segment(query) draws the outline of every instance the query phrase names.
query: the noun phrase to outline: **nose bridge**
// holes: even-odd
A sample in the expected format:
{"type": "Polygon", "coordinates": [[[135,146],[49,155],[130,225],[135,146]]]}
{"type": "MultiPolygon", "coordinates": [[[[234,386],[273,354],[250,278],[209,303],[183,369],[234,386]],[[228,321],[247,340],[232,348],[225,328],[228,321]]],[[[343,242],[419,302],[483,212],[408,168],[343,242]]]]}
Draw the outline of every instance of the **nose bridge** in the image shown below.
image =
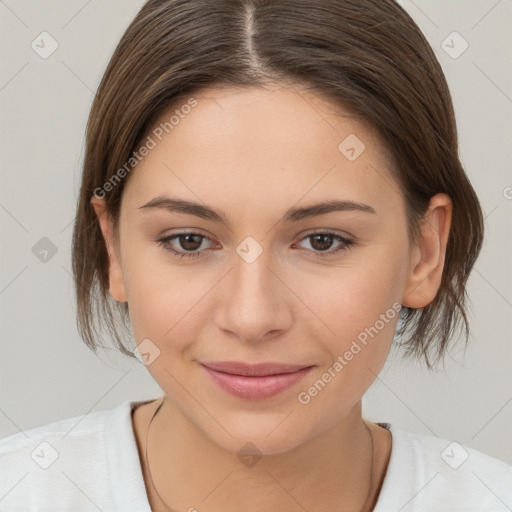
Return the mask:
{"type": "Polygon", "coordinates": [[[283,294],[282,285],[269,268],[272,264],[270,251],[260,249],[260,254],[255,257],[254,252],[256,248],[253,242],[249,241],[249,245],[240,244],[233,259],[233,266],[227,277],[227,289],[218,303],[217,322],[219,328],[233,332],[241,339],[245,341],[257,341],[270,331],[278,331],[286,328],[291,316],[287,306],[287,302],[283,294]],[[252,253],[252,257],[246,257],[252,253]]]}
{"type": "Polygon", "coordinates": [[[253,297],[255,301],[260,301],[263,297],[267,303],[270,298],[269,290],[272,286],[272,274],[269,269],[270,261],[270,256],[268,250],[259,256],[253,261],[248,261],[239,256],[235,258],[234,268],[232,274],[232,278],[234,282],[234,295],[238,295],[240,299],[246,300],[246,297],[253,297]]]}

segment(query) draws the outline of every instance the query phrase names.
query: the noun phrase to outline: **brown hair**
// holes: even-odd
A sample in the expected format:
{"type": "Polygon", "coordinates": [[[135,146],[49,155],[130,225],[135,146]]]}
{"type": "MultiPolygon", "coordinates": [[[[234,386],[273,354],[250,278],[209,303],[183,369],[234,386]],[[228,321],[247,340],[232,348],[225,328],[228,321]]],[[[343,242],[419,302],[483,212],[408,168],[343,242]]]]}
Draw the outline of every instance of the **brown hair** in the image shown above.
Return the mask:
{"type": "MultiPolygon", "coordinates": [[[[422,309],[403,308],[397,332],[407,355],[424,356],[428,367],[432,368],[429,355],[434,354],[436,363],[443,357],[454,330],[462,323],[468,343],[469,330],[466,312],[466,282],[481,248],[483,237],[483,217],[477,197],[459,159],[456,123],[450,93],[442,69],[425,37],[410,16],[393,0],[158,0],[148,0],[122,37],[108,65],[93,102],[87,127],[83,174],[73,237],[73,269],[76,290],[78,330],[85,343],[96,352],[101,327],[105,326],[116,345],[124,354],[133,355],[123,343],[123,330],[129,333],[127,303],[116,303],[109,294],[108,256],[98,220],[90,202],[92,196],[126,164],[164,111],[178,100],[208,86],[262,86],[266,83],[291,81],[304,84],[331,100],[340,102],[376,130],[394,160],[393,172],[406,200],[410,240],[419,237],[419,224],[432,196],[440,192],[448,193],[453,203],[453,214],[441,286],[434,300],[422,309]]],[[[105,196],[108,214],[117,226],[122,193],[128,177],[117,182],[105,196]]]]}

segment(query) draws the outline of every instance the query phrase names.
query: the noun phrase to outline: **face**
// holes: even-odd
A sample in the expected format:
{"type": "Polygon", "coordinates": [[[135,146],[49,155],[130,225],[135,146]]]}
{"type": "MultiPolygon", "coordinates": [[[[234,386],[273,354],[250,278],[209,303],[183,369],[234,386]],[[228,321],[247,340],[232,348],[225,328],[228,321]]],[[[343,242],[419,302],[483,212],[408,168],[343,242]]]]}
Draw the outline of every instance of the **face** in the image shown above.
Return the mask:
{"type": "MultiPolygon", "coordinates": [[[[110,292],[117,301],[127,301],[135,339],[151,374],[179,413],[218,445],[235,452],[250,441],[266,454],[284,452],[327,431],[348,417],[382,367],[391,346],[401,304],[417,307],[432,300],[439,283],[446,215],[432,214],[429,233],[440,243],[418,246],[408,243],[405,201],[390,171],[389,159],[372,131],[338,106],[312,93],[277,86],[273,88],[211,88],[193,95],[194,101],[177,103],[155,124],[156,129],[179,109],[169,133],[152,130],[153,147],[130,174],[122,200],[117,248],[104,218],[101,225],[112,255],[110,267],[110,292]],[[215,362],[291,365],[305,370],[258,368],[266,377],[238,377],[204,367],[215,362]]],[[[95,200],[95,209],[100,213],[101,201],[95,200]]]]}

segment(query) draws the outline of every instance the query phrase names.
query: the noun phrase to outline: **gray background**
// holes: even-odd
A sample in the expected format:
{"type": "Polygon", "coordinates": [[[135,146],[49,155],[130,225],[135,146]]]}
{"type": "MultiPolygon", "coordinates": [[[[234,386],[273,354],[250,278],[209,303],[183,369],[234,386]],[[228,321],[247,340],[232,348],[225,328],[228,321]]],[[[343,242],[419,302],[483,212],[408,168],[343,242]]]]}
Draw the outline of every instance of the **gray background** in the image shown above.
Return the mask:
{"type": "MultiPolygon", "coordinates": [[[[122,401],[158,397],[161,392],[142,365],[107,350],[98,358],[83,345],[76,331],[70,256],[70,245],[87,117],[94,93],[117,42],[143,3],[139,0],[77,0],[70,1],[0,0],[1,65],[0,86],[0,160],[1,164],[0,225],[2,229],[0,291],[0,437],[65,418],[114,407],[122,401]],[[44,30],[50,33],[60,46],[51,56],[43,60],[30,45],[44,30]],[[41,262],[31,250],[44,236],[51,240],[58,252],[41,262]]],[[[432,373],[417,365],[391,357],[363,400],[363,414],[372,421],[387,421],[412,432],[453,440],[512,463],[512,319],[512,227],[512,177],[511,173],[512,107],[511,51],[512,4],[510,0],[401,1],[429,39],[443,67],[453,95],[458,121],[462,160],[483,204],[487,232],[485,244],[469,283],[473,336],[465,354],[460,343],[447,359],[445,368],[432,373]],[[456,30],[470,46],[456,59],[443,49],[443,41],[456,30]]],[[[460,51],[462,40],[451,37],[444,44],[452,46],[451,53],[460,51]]]]}

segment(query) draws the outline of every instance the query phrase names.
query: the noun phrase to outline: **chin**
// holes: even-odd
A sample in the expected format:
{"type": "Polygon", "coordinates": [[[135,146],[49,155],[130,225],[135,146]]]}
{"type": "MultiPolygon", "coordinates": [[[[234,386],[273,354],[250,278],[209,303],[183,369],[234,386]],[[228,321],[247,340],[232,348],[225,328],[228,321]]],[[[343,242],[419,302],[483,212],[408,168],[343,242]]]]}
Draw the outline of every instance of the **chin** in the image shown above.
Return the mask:
{"type": "Polygon", "coordinates": [[[293,413],[287,418],[288,413],[284,414],[267,414],[265,418],[256,418],[252,414],[240,413],[236,415],[223,416],[224,420],[222,424],[225,430],[217,425],[213,428],[204,429],[203,433],[213,442],[220,447],[236,454],[239,458],[244,455],[264,456],[281,454],[291,451],[314,437],[315,433],[305,425],[295,423],[292,419],[293,413]]]}

